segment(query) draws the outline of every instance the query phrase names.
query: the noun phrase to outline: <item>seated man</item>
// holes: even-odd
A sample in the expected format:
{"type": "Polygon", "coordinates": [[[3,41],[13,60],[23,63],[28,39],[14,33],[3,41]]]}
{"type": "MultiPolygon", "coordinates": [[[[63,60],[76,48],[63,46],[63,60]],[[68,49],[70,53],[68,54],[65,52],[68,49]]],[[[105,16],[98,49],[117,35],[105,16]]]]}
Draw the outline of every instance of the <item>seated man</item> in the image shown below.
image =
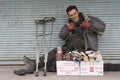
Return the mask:
{"type": "MultiPolygon", "coordinates": [[[[80,52],[82,51],[86,51],[88,50],[97,51],[98,49],[98,35],[100,35],[100,36],[104,33],[106,24],[98,18],[96,17],[86,15],[81,12],[79,12],[76,6],[69,6],[66,10],[67,14],[69,18],[68,21],[65,26],[64,25],[59,34],[59,36],[60,38],[65,41],[65,45],[61,46],[63,53],[64,54],[70,51],[76,50],[80,52]]],[[[56,71],[56,57],[57,49],[55,49],[48,53],[50,54],[48,54],[47,69],[48,71],[52,72],[56,71]]]]}

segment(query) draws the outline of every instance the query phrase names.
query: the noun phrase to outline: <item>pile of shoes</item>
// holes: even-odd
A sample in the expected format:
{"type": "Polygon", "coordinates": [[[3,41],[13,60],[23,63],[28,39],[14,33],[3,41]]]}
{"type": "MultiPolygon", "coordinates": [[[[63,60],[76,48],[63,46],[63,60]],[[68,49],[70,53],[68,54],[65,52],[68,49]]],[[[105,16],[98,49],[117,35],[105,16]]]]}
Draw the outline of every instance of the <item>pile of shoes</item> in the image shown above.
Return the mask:
{"type": "MultiPolygon", "coordinates": [[[[14,70],[14,74],[21,76],[28,74],[31,74],[35,71],[36,67],[36,61],[28,58],[29,57],[24,56],[23,58],[23,62],[24,62],[26,67],[28,68],[26,69],[24,69],[14,70]]],[[[41,56],[39,59],[38,69],[42,69],[45,65],[44,60],[44,56],[41,56]]]]}
{"type": "Polygon", "coordinates": [[[88,51],[82,52],[74,51],[70,51],[70,52],[65,54],[64,56],[63,54],[63,60],[65,60],[69,61],[70,60],[79,62],[84,61],[101,61],[102,59],[102,57],[100,51],[88,51]]]}

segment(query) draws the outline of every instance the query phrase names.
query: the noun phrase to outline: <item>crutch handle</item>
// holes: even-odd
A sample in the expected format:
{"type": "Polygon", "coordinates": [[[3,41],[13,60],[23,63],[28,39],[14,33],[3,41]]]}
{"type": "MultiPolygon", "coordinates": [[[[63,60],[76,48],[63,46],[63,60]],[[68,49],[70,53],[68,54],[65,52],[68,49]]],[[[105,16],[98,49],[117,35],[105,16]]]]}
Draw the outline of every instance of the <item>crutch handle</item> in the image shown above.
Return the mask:
{"type": "Polygon", "coordinates": [[[46,22],[50,22],[48,21],[54,22],[55,21],[55,17],[45,17],[44,20],[46,22]]]}
{"type": "Polygon", "coordinates": [[[38,24],[44,24],[46,22],[43,20],[35,20],[35,23],[38,24]]]}
{"type": "Polygon", "coordinates": [[[47,22],[54,22],[55,21],[55,17],[45,17],[44,19],[40,20],[35,20],[35,23],[38,24],[45,24],[47,22]]]}

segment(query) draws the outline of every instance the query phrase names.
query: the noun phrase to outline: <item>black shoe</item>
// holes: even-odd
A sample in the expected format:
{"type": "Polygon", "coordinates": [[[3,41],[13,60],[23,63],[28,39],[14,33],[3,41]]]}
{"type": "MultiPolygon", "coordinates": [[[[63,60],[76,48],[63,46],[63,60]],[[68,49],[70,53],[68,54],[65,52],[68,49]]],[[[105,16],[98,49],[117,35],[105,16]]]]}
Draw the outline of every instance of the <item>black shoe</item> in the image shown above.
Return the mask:
{"type": "Polygon", "coordinates": [[[25,70],[26,74],[32,74],[34,71],[35,70],[29,69],[22,69],[25,70]]]}
{"type": "Polygon", "coordinates": [[[31,74],[35,71],[28,69],[20,69],[18,70],[14,70],[14,74],[21,76],[24,76],[26,74],[31,74]]]}
{"type": "Polygon", "coordinates": [[[39,61],[42,62],[43,62],[45,58],[46,57],[42,56],[40,58],[39,56],[39,61]]]}
{"type": "Polygon", "coordinates": [[[19,70],[14,70],[14,74],[21,76],[24,76],[26,74],[25,71],[19,70]]]}
{"type": "Polygon", "coordinates": [[[35,70],[36,66],[36,64],[35,60],[29,59],[28,57],[24,56],[23,59],[23,61],[28,69],[31,70],[35,70]]]}
{"type": "Polygon", "coordinates": [[[43,62],[39,62],[38,67],[38,69],[40,69],[44,67],[45,66],[45,62],[41,61],[43,62]]]}
{"type": "MultiPolygon", "coordinates": [[[[29,59],[29,58],[25,56],[24,55],[23,60],[25,64],[29,70],[36,70],[36,60],[29,59]]],[[[41,56],[39,59],[38,69],[40,69],[44,67],[45,65],[44,60],[44,56],[41,56]]]]}

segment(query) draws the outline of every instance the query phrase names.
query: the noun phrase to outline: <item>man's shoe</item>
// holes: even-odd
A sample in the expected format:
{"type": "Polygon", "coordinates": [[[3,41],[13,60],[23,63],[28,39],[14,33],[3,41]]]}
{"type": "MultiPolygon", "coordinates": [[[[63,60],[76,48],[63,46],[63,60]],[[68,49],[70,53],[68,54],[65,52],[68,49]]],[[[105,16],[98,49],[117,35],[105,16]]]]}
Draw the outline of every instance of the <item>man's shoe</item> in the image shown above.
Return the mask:
{"type": "Polygon", "coordinates": [[[26,74],[25,71],[19,70],[14,70],[14,74],[21,76],[24,76],[26,74]]]}
{"type": "Polygon", "coordinates": [[[14,70],[14,74],[21,76],[24,76],[26,74],[31,74],[35,71],[28,69],[20,69],[18,70],[14,70]]]}
{"type": "MultiPolygon", "coordinates": [[[[29,59],[29,58],[25,56],[24,55],[23,60],[25,64],[29,70],[36,70],[36,60],[29,59]]],[[[44,57],[45,56],[41,56],[40,58],[39,56],[39,60],[38,69],[43,68],[45,66],[44,57]]]]}
{"type": "Polygon", "coordinates": [[[28,69],[31,70],[35,70],[36,66],[36,64],[35,60],[29,59],[28,57],[24,56],[23,59],[23,61],[28,69]]]}
{"type": "Polygon", "coordinates": [[[46,57],[42,56],[40,58],[39,56],[39,61],[42,62],[46,59],[44,58],[46,57]]]}

